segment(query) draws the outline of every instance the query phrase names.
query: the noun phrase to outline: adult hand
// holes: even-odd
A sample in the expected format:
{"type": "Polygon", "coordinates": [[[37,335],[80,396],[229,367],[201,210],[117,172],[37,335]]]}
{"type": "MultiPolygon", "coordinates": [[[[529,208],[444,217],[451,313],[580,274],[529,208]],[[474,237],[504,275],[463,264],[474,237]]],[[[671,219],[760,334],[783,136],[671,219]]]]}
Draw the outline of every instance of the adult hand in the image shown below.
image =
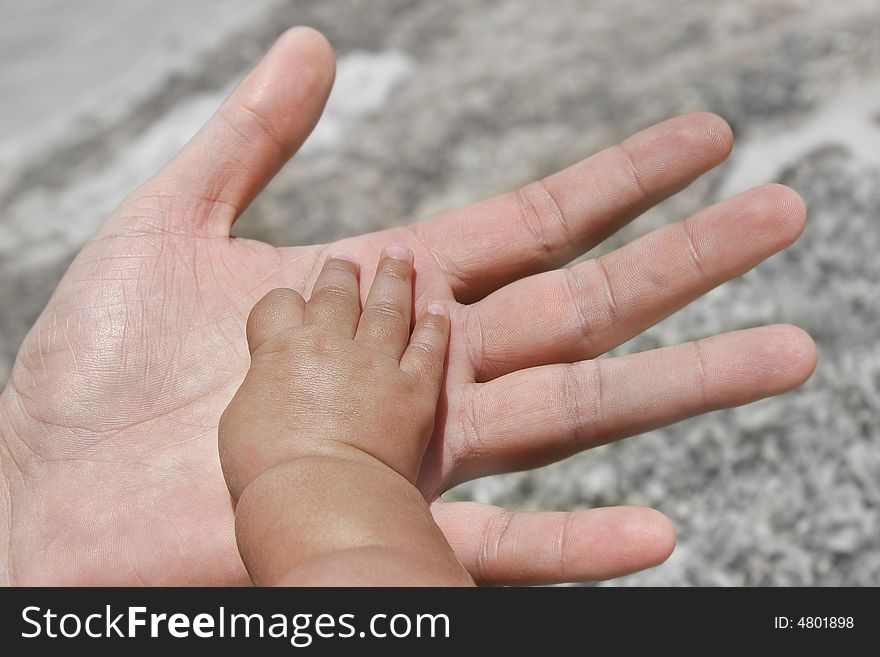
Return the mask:
{"type": "MultiPolygon", "coordinates": [[[[406,243],[416,252],[416,310],[432,299],[454,298],[448,374],[436,431],[419,483],[429,499],[467,478],[544,464],[584,449],[703,412],[786,391],[806,380],[815,365],[814,345],[804,333],[790,326],[756,328],[624,357],[594,360],[730,277],[737,276],[796,239],[804,222],[804,206],[793,192],[779,185],[758,188],[648,235],[613,253],[570,268],[558,269],[628,221],[723,160],[731,147],[731,131],[718,116],[695,114],[664,122],[559,173],[519,190],[425,222],[326,245],[281,248],[229,236],[229,227],[313,129],[330,90],[334,69],[332,52],[324,37],[307,28],[287,32],[178,157],[123,203],[78,255],[23,344],[0,406],[2,481],[0,492],[0,577],[17,584],[230,584],[247,582],[233,539],[233,509],[218,465],[216,424],[249,365],[244,323],[252,305],[273,287],[311,288],[325,254],[342,249],[372,263],[385,243],[406,243]]],[[[558,581],[605,578],[652,565],[668,556],[675,538],[668,519],[650,509],[616,508],[563,513],[516,513],[471,503],[437,503],[434,516],[466,566],[481,583],[558,581]]],[[[361,289],[370,287],[368,268],[361,289]]]]}

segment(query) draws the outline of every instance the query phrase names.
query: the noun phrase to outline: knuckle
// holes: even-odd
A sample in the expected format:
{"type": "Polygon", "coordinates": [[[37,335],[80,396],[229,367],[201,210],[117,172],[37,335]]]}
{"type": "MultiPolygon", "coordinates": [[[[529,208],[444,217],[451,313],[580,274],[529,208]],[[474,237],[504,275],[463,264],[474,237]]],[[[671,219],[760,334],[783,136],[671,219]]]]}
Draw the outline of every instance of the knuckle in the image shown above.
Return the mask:
{"type": "Polygon", "coordinates": [[[413,361],[415,370],[419,375],[434,377],[443,372],[443,365],[434,347],[425,343],[420,342],[418,343],[411,343],[409,347],[410,357],[413,361]]]}
{"type": "Polygon", "coordinates": [[[313,297],[317,300],[323,302],[328,302],[348,300],[353,297],[353,291],[347,286],[339,282],[328,282],[315,291],[313,297]]]}
{"type": "Polygon", "coordinates": [[[421,340],[411,341],[409,349],[413,354],[421,359],[432,360],[436,350],[434,345],[429,342],[421,340]]]}
{"type": "Polygon", "coordinates": [[[446,330],[446,326],[449,319],[441,315],[426,313],[421,320],[421,324],[426,333],[436,336],[439,334],[444,334],[446,330]]]}
{"type": "Polygon", "coordinates": [[[388,258],[385,261],[382,268],[381,275],[388,279],[399,281],[409,281],[411,277],[411,273],[412,269],[410,263],[406,261],[388,258]]]}
{"type": "Polygon", "coordinates": [[[404,321],[404,311],[402,305],[394,300],[390,299],[379,299],[370,304],[368,311],[378,318],[396,321],[404,321]]]}
{"type": "Polygon", "coordinates": [[[339,339],[335,334],[327,333],[314,327],[309,327],[313,329],[308,331],[306,345],[304,350],[294,349],[289,350],[291,357],[296,360],[302,360],[307,354],[310,359],[316,361],[330,357],[339,357],[344,355],[339,349],[339,339]]]}
{"type": "Polygon", "coordinates": [[[294,290],[287,288],[275,288],[264,295],[255,305],[251,311],[250,316],[254,317],[265,311],[282,304],[288,304],[292,302],[296,302],[302,299],[301,295],[294,290]]]}

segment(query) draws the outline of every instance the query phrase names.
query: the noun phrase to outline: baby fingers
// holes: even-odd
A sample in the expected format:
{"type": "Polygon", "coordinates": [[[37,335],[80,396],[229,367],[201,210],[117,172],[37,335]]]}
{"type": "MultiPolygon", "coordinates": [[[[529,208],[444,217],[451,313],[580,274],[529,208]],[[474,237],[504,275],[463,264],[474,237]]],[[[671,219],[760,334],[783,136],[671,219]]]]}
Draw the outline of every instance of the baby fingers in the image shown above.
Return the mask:
{"type": "Polygon", "coordinates": [[[434,395],[438,395],[443,376],[450,326],[448,310],[440,301],[428,304],[427,310],[418,321],[400,364],[402,370],[418,377],[425,386],[433,391],[434,395]]]}
{"type": "Polygon", "coordinates": [[[323,268],[316,281],[311,296],[305,306],[304,325],[315,325],[326,333],[349,338],[354,336],[360,314],[360,297],[358,277],[358,269],[353,256],[345,252],[339,252],[330,256],[325,262],[323,268]]]}
{"type": "Polygon", "coordinates": [[[399,359],[406,348],[410,334],[410,321],[412,313],[413,293],[413,253],[405,246],[387,246],[380,260],[376,275],[363,309],[355,339],[388,356],[399,359]]]}

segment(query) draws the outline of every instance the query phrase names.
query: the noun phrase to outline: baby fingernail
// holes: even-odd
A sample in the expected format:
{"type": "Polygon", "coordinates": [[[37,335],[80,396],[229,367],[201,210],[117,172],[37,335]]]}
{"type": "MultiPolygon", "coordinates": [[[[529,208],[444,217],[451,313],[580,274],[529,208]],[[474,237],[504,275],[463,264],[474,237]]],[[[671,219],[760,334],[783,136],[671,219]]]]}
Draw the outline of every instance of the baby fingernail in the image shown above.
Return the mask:
{"type": "Polygon", "coordinates": [[[390,245],[385,247],[385,253],[388,257],[399,260],[409,260],[411,257],[411,252],[408,247],[400,245],[390,245]]]}
{"type": "Polygon", "coordinates": [[[351,262],[355,262],[354,256],[350,253],[346,251],[339,251],[331,254],[331,258],[345,260],[351,262]]]}
{"type": "Polygon", "coordinates": [[[442,316],[448,316],[448,311],[447,307],[443,304],[438,302],[432,302],[428,304],[427,311],[431,314],[442,316]]]}

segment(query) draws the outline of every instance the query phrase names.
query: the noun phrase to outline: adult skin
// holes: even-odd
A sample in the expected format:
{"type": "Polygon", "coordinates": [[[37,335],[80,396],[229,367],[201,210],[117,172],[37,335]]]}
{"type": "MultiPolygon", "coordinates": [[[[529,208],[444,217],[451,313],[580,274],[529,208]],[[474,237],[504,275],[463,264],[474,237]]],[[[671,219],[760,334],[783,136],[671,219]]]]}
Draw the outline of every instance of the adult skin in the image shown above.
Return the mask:
{"type": "MultiPolygon", "coordinates": [[[[386,243],[408,244],[419,262],[415,302],[418,314],[431,299],[450,299],[451,336],[448,372],[435,432],[418,483],[429,500],[467,478],[544,464],[591,447],[696,414],[788,391],[808,378],[815,365],[815,347],[807,335],[790,325],[755,328],[625,357],[595,359],[726,280],[739,275],[797,239],[806,216],[798,195],[779,184],[757,188],[657,231],[604,257],[557,270],[648,208],[724,160],[733,144],[729,127],[715,115],[693,114],[666,121],[557,174],[511,193],[421,223],[323,245],[280,247],[228,236],[232,223],[313,130],[329,93],[334,75],[333,51],[320,33],[299,27],[286,33],[178,157],[124,201],[80,252],[22,346],[0,404],[0,581],[15,584],[234,584],[248,582],[233,537],[233,508],[217,462],[217,422],[249,366],[244,320],[255,302],[272,288],[311,289],[326,254],[343,250],[372,263],[386,243]]],[[[675,544],[671,523],[659,512],[641,508],[608,508],[565,513],[517,513],[473,503],[435,503],[434,517],[474,580],[481,583],[546,582],[607,578],[653,565],[666,558],[675,544]]],[[[371,273],[364,272],[363,293],[370,288],[371,273]]]]}

